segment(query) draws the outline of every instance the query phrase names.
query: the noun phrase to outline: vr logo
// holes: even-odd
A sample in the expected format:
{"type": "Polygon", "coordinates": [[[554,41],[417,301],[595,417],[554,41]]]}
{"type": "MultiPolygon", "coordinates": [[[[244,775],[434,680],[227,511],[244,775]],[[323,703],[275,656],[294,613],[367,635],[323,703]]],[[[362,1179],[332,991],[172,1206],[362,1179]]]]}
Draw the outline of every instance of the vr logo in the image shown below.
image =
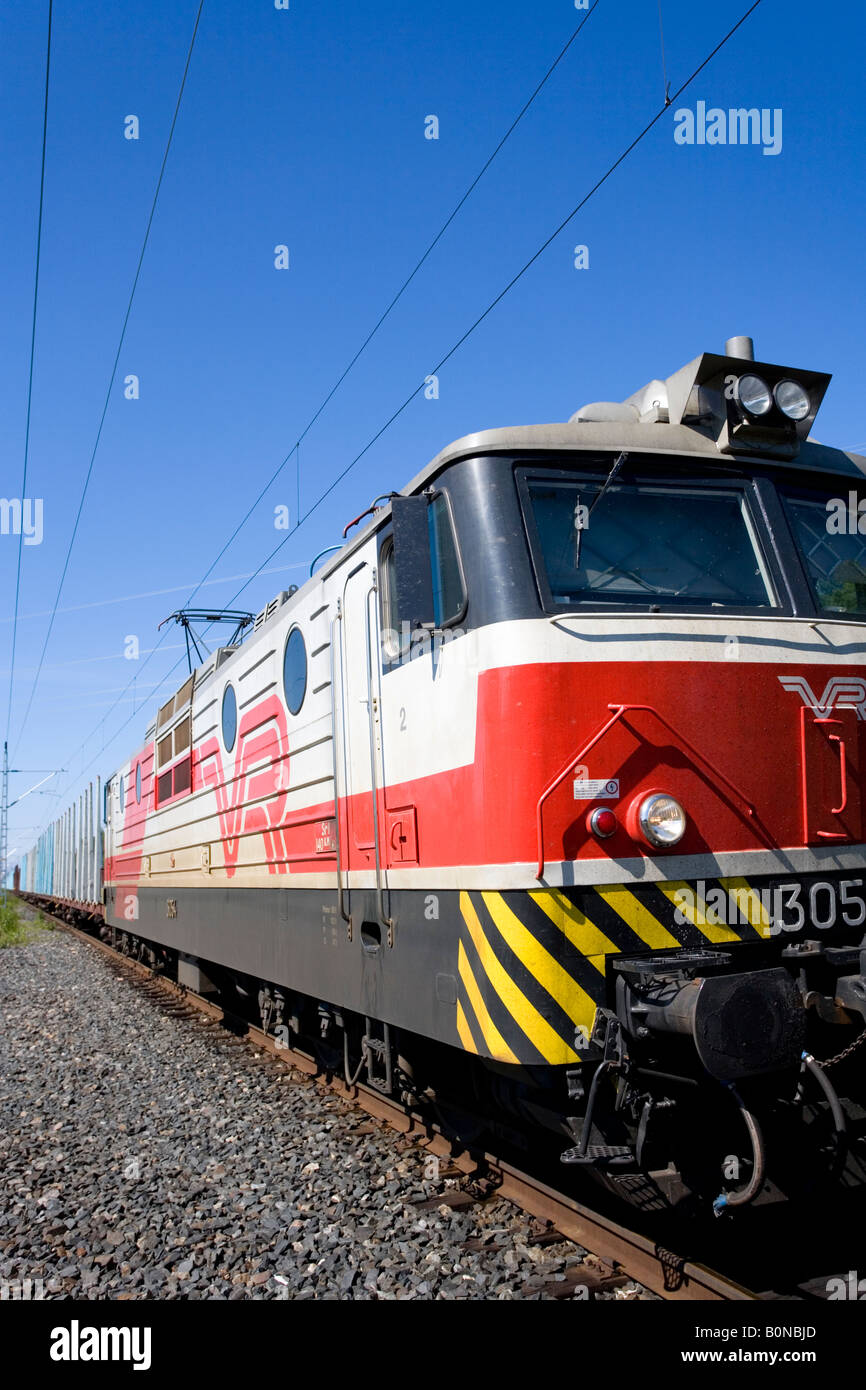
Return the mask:
{"type": "Polygon", "coordinates": [[[829,716],[834,708],[855,708],[859,719],[866,720],[866,680],[850,677],[835,677],[830,680],[820,698],[815,695],[807,681],[802,677],[783,677],[778,677],[784,689],[800,695],[804,704],[812,710],[816,717],[825,718],[829,716]]]}

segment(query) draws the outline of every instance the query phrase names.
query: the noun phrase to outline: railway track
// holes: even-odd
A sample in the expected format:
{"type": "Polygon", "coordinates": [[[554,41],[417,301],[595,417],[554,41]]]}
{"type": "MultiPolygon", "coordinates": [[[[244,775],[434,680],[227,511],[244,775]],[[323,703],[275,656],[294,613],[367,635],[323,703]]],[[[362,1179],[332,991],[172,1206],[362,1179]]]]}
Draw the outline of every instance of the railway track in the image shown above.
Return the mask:
{"type": "MultiPolygon", "coordinates": [[[[342,1078],[322,1073],[317,1062],[307,1054],[286,1046],[254,1025],[228,1014],[222,1007],[159,974],[150,967],[40,907],[43,916],[108,959],[130,978],[146,984],[148,989],[218,1023],[227,1023],[243,1043],[310,1078],[321,1088],[358,1107],[444,1163],[439,1176],[459,1176],[467,1184],[463,1200],[481,1200],[489,1193],[513,1203],[529,1216],[588,1251],[608,1269],[589,1271],[587,1277],[594,1288],[608,1288],[632,1279],[665,1300],[715,1302],[755,1301],[761,1296],[715,1270],[685,1258],[562,1193],[488,1152],[456,1151],[446,1136],[436,1131],[429,1119],[408,1110],[362,1083],[348,1086],[342,1078]]],[[[431,1203],[450,1200],[454,1190],[450,1187],[431,1203]]]]}

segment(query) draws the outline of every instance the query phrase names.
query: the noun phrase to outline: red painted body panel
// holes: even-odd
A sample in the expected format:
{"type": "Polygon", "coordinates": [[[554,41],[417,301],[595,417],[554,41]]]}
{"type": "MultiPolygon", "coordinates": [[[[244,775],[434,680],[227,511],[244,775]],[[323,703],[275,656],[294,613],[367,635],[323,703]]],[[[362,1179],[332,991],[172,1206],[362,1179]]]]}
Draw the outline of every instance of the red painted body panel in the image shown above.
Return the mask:
{"type": "MultiPolygon", "coordinates": [[[[544,806],[544,853],[546,862],[610,859],[613,880],[617,860],[650,850],[629,837],[625,824],[627,807],[651,790],[666,790],[684,804],[690,824],[675,854],[719,853],[804,845],[804,807],[801,747],[805,726],[809,844],[855,844],[864,838],[860,783],[866,760],[866,725],[851,708],[832,711],[837,724],[824,726],[796,693],[783,688],[778,677],[803,676],[815,691],[840,674],[838,665],[779,666],[772,664],[691,661],[539,664],[497,668],[479,674],[475,759],[473,764],[388,786],[379,793],[383,848],[389,867],[418,864],[431,867],[536,861],[536,806],[542,791],[610,718],[612,704],[649,705],[660,712],[670,729],[645,710],[625,713],[587,756],[583,777],[620,780],[620,798],[601,802],[615,811],[621,826],[611,838],[599,843],[587,828],[588,801],[575,800],[570,772],[544,806]],[[842,810],[842,761],[847,795],[842,810]],[[743,794],[739,798],[716,773],[743,794]]],[[[214,786],[228,877],[234,876],[240,835],[260,833],[270,873],[311,872],[336,867],[327,823],[334,815],[333,803],[319,803],[285,814],[290,761],[289,739],[282,702],[273,694],[242,717],[231,767],[215,736],[194,750],[194,786],[214,786]]],[[[151,795],[153,746],[143,752],[142,807],[127,804],[121,851],[106,867],[106,879],[137,876],[151,795]]],[[[374,850],[357,845],[349,829],[369,817],[369,794],[340,803],[343,868],[370,869],[374,850]]]]}

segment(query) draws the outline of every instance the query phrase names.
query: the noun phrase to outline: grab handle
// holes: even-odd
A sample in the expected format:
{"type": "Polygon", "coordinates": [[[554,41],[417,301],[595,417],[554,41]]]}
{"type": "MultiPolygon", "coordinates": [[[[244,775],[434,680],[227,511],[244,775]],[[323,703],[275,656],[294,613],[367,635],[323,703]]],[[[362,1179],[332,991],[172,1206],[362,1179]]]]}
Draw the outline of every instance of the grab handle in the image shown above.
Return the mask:
{"type": "Polygon", "coordinates": [[[829,740],[839,745],[841,789],[842,800],[840,806],[836,808],[831,808],[831,814],[838,815],[846,810],[848,798],[846,752],[844,740],[839,735],[829,735],[829,740]]]}

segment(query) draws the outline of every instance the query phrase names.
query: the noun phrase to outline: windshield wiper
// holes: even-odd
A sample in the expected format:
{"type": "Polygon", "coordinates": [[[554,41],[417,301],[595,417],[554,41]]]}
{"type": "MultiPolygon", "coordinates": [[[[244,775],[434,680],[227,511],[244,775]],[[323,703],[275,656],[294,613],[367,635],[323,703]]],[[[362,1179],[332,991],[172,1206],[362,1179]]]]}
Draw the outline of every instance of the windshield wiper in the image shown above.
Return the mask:
{"type": "Polygon", "coordinates": [[[628,457],[628,453],[623,450],[614,461],[600,490],[583,517],[582,512],[579,493],[578,496],[574,521],[576,534],[575,545],[575,571],[579,570],[581,543],[583,531],[588,528],[592,513],[603,497],[628,457]]]}

